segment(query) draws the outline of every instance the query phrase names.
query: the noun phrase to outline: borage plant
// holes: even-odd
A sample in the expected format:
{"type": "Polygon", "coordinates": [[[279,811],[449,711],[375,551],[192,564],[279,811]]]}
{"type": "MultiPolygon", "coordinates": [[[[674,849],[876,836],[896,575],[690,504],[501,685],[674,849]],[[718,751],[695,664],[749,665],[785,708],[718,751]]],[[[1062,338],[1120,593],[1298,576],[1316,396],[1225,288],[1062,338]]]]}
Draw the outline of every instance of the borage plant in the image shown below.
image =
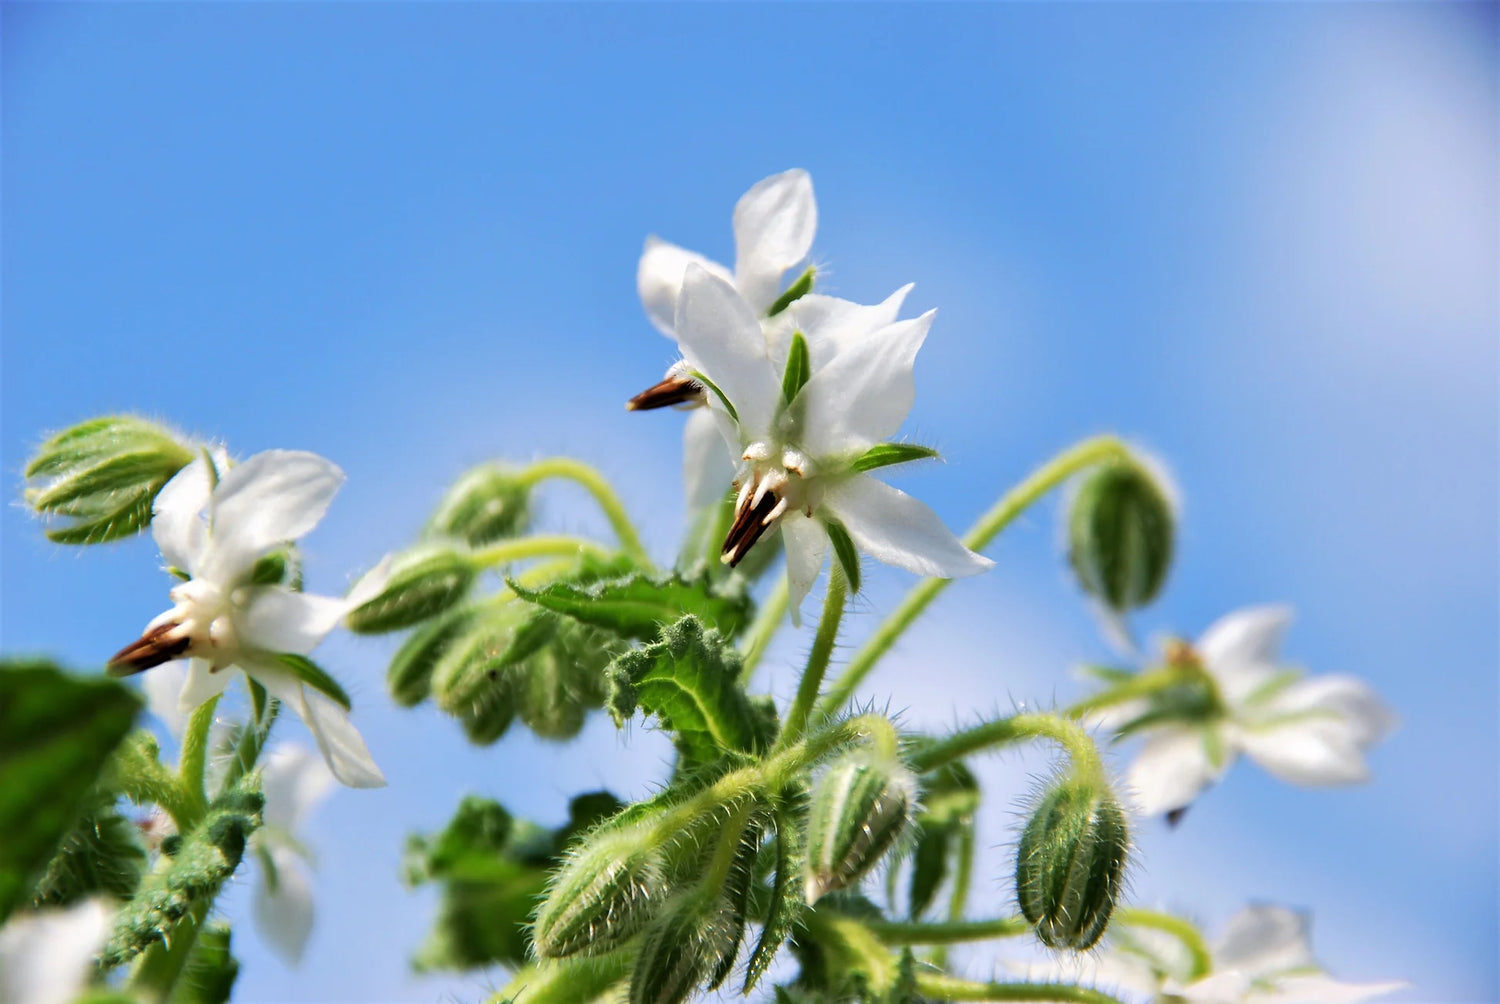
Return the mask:
{"type": "Polygon", "coordinates": [[[295,822],[333,779],[357,788],[384,781],[352,722],[348,695],[310,655],[329,631],[409,632],[387,669],[390,696],[406,708],[431,702],[479,745],[498,743],[513,726],[565,741],[598,709],[620,726],[645,718],[672,737],[676,763],[652,798],[629,804],[606,792],[580,794],[557,830],[513,818],[496,800],[469,796],[443,831],[408,842],[406,880],[441,886],[440,915],[414,960],[419,969],[510,968],[493,1001],[675,1003],[716,991],[788,1001],[1115,1000],[1114,994],[1198,1001],[1356,1001],[1400,986],[1339,984],[1315,965],[1301,914],[1268,905],[1245,910],[1214,944],[1188,919],[1124,903],[1136,821],[1159,812],[1174,823],[1241,752],[1294,784],[1342,784],[1365,778],[1364,753],[1393,723],[1370,689],[1348,676],[1301,678],[1278,658],[1288,612],[1272,607],[1229,615],[1193,643],[1175,639],[1142,668],[1095,668],[1100,689],[1069,708],[997,716],[944,736],[904,730],[861,685],[880,659],[952,581],[992,566],[982,553],[1028,507],[1068,484],[1068,560],[1111,635],[1163,589],[1175,549],[1176,491],[1158,463],[1113,436],[1086,440],[1036,469],[957,538],[927,506],[883,481],[888,468],[936,458],[934,449],[896,438],[914,400],[913,367],[934,315],[900,319],[907,287],[870,306],[821,294],[809,258],[817,217],[809,176],[793,170],[757,183],[736,205],[734,270],[652,237],[639,264],[639,287],[649,318],[681,347],[681,360],[627,407],[688,409],[683,468],[693,515],[674,565],[656,566],[612,487],[592,467],[568,458],[476,467],[451,486],[416,540],[363,576],[343,599],[304,594],[297,541],[324,516],[343,475],[311,454],[274,450],[236,462],[226,450],[127,415],[95,419],[48,439],[28,468],[26,498],[59,543],[101,543],[151,528],[171,577],[170,607],[108,662],[112,676],[143,674],[160,719],[177,724],[177,764],[163,765],[155,735],[131,727],[139,701],[125,686],[29,663],[0,673],[0,917],[0,987],[13,999],[225,1000],[236,974],[227,924],[212,915],[217,894],[247,858],[260,870],[256,915],[280,954],[295,961],[311,922],[311,899],[295,822]],[[1061,754],[1015,837],[1014,909],[973,896],[975,846],[981,793],[970,758],[1032,741],[1061,754]],[[860,590],[864,555],[923,577],[829,679],[848,598],[860,590]],[[795,696],[784,706],[750,687],[776,632],[793,625],[826,567],[822,603],[795,696]],[[530,515],[541,484],[576,481],[597,501],[614,533],[609,541],[537,532],[530,515]],[[1003,939],[1043,951],[1048,962],[1006,961],[1007,980],[970,980],[949,957],[950,945],[1003,939]],[[322,752],[265,752],[283,708],[304,720],[322,752]],[[1124,783],[1113,777],[1094,737],[1119,742],[1143,738],[1124,783]],[[48,939],[84,949],[41,956],[33,946],[48,939]],[[244,701],[219,704],[238,680],[244,701]]]}

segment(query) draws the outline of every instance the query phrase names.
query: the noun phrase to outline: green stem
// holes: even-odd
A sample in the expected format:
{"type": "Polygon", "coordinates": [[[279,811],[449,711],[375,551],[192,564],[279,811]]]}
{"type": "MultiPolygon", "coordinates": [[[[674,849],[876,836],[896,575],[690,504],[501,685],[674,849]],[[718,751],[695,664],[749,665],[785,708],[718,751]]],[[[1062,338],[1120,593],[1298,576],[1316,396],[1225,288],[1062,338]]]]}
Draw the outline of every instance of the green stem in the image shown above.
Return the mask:
{"type": "MultiPolygon", "coordinates": [[[[1008,492],[972,526],[963,539],[964,546],[981,552],[1009,524],[1035,502],[1079,471],[1106,460],[1128,456],[1127,446],[1115,436],[1099,436],[1079,443],[1039,468],[1008,492]]],[[[818,708],[824,717],[834,714],[849,701],[856,689],[878,661],[949,584],[949,579],[928,578],[917,584],[855,654],[818,708]]]]}
{"type": "Polygon", "coordinates": [[[1078,1002],[1082,1004],[1123,1004],[1118,998],[1092,988],[1063,983],[982,983],[938,973],[918,973],[915,978],[918,991],[925,996],[947,1001],[1023,1001],[1078,1002]]]}
{"type": "Polygon", "coordinates": [[[187,796],[193,801],[197,810],[196,815],[201,815],[208,803],[205,780],[210,734],[220,695],[215,695],[195,709],[189,719],[183,736],[179,767],[179,774],[187,796]]]}
{"type": "Polygon", "coordinates": [[[1075,771],[1086,777],[1107,783],[1107,775],[1097,747],[1086,731],[1076,723],[1058,715],[1047,713],[1024,713],[988,722],[960,732],[917,751],[911,758],[912,767],[919,773],[929,772],[975,752],[1029,739],[1042,738],[1052,740],[1062,747],[1069,757],[1075,771]]]}
{"type": "Polygon", "coordinates": [[[1189,952],[1192,960],[1192,967],[1189,982],[1207,975],[1212,971],[1212,954],[1199,929],[1189,921],[1171,914],[1131,907],[1119,909],[1115,915],[1116,920],[1130,925],[1160,930],[1177,938],[1189,952]]]}
{"type": "Polygon", "coordinates": [[[521,470],[517,476],[521,484],[532,485],[550,478],[570,480],[580,485],[594,498],[609,522],[623,550],[644,565],[650,567],[650,559],[622,503],[610,484],[596,468],[571,458],[557,457],[538,461],[521,470]]]}
{"type": "Polygon", "coordinates": [[[280,702],[270,698],[266,703],[262,722],[253,720],[246,725],[226,770],[222,790],[227,791],[254,769],[263,750],[271,728],[280,710],[280,702]]]}
{"type": "Polygon", "coordinates": [[[890,945],[943,945],[1017,936],[1028,932],[1033,928],[1022,916],[981,921],[938,923],[874,921],[865,923],[881,940],[890,945]]]}
{"type": "Polygon", "coordinates": [[[539,557],[575,557],[585,554],[604,555],[605,549],[593,541],[583,538],[564,535],[532,536],[506,540],[472,553],[469,560],[477,567],[486,568],[539,557]]]}
{"type": "Polygon", "coordinates": [[[748,686],[753,674],[766,650],[785,619],[789,602],[789,580],[783,575],[760,607],[755,620],[741,643],[742,666],[739,681],[742,686],[748,686]]]}
{"type": "Polygon", "coordinates": [[[116,769],[122,793],[138,806],[156,805],[168,814],[181,832],[192,826],[203,809],[189,795],[178,774],[161,764],[157,756],[157,745],[154,739],[133,737],[118,747],[116,754],[116,769]]]}
{"type": "MultiPolygon", "coordinates": [[[[957,862],[952,880],[949,908],[949,923],[954,924],[962,923],[971,884],[975,853],[975,822],[970,817],[960,825],[957,862]]],[[[946,967],[947,955],[946,946],[940,945],[933,951],[933,962],[940,968],[946,967]]]]}
{"type": "Polygon", "coordinates": [[[169,1000],[196,941],[197,934],[213,904],[205,898],[194,903],[186,916],[176,923],[163,941],[155,943],[143,954],[130,979],[131,997],[142,1004],[164,1004],[169,1000]]]}
{"type": "Polygon", "coordinates": [[[1070,719],[1080,719],[1092,712],[1128,701],[1149,696],[1170,686],[1183,682],[1187,674],[1182,667],[1167,666],[1139,673],[1130,679],[1109,687],[1070,706],[1063,713],[1070,719]]]}
{"type": "Polygon", "coordinates": [[[806,728],[829,664],[844,610],[846,595],[846,583],[840,564],[835,560],[830,570],[823,611],[807,664],[800,681],[798,690],[774,749],[785,748],[800,739],[806,728]]]}

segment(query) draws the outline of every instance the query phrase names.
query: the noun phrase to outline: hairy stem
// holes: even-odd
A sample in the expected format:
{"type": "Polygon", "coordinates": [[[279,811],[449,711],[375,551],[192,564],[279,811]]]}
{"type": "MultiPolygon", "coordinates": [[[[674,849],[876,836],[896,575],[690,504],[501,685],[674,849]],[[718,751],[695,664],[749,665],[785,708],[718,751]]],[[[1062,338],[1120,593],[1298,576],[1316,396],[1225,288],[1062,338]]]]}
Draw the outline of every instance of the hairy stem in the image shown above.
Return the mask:
{"type": "Polygon", "coordinates": [[[789,601],[789,582],[783,575],[761,606],[754,621],[745,637],[741,642],[742,668],[739,681],[742,686],[748,686],[753,674],[769,644],[786,618],[789,601]]]}
{"type": "Polygon", "coordinates": [[[1031,739],[1042,738],[1052,740],[1062,747],[1072,762],[1074,770],[1083,776],[1105,783],[1107,776],[1098,749],[1086,731],[1075,722],[1055,714],[1045,713],[1024,713],[988,722],[962,731],[916,752],[912,757],[912,767],[920,773],[926,773],[973,753],[1031,739]]]}
{"type": "Polygon", "coordinates": [[[1189,921],[1170,914],[1138,908],[1122,908],[1115,913],[1116,922],[1163,931],[1178,939],[1188,951],[1193,961],[1189,982],[1209,974],[1212,968],[1212,954],[1199,929],[1189,921]]]}
{"type": "Polygon", "coordinates": [[[635,528],[618,496],[606,478],[594,467],[570,458],[557,457],[540,460],[521,470],[516,477],[524,484],[531,485],[550,478],[570,480],[580,485],[591,495],[605,515],[623,550],[649,568],[650,560],[635,528]]]}
{"type": "Polygon", "coordinates": [[[823,611],[807,664],[799,684],[798,690],[775,748],[782,749],[800,739],[806,728],[829,664],[844,610],[846,595],[846,583],[841,566],[835,560],[830,570],[823,611]]]}
{"type": "Polygon", "coordinates": [[[539,557],[576,557],[582,554],[604,555],[606,550],[595,542],[585,538],[563,535],[531,536],[506,540],[473,553],[469,559],[478,567],[491,567],[539,557]]]}
{"type": "Polygon", "coordinates": [[[144,953],[136,966],[129,982],[132,997],[143,1004],[164,1004],[169,1000],[196,941],[198,932],[212,905],[207,899],[195,902],[186,916],[176,923],[163,941],[155,943],[144,953]]]}
{"type": "Polygon", "coordinates": [[[865,925],[884,942],[894,946],[917,945],[939,945],[961,943],[1016,936],[1030,932],[1031,926],[1022,916],[981,921],[936,923],[872,921],[865,925]]]}
{"type": "Polygon", "coordinates": [[[188,722],[183,736],[179,767],[179,774],[188,799],[194,800],[195,818],[205,810],[208,801],[205,783],[206,768],[211,729],[220,695],[215,695],[194,710],[188,722]]]}
{"type": "Polygon", "coordinates": [[[1119,999],[1092,988],[1063,983],[983,983],[937,973],[917,973],[916,978],[917,989],[923,995],[946,1001],[1024,1001],[1079,1002],[1083,1004],[1123,1004],[1119,999]]]}
{"type": "MultiPolygon", "coordinates": [[[[1106,460],[1128,456],[1128,448],[1115,436],[1100,436],[1079,443],[1039,468],[1004,495],[972,526],[962,542],[973,551],[981,551],[1008,525],[1035,502],[1077,472],[1106,460]]],[[[951,582],[947,579],[928,578],[917,584],[860,648],[819,706],[822,716],[830,716],[847,703],[861,682],[905,631],[951,582]]]]}

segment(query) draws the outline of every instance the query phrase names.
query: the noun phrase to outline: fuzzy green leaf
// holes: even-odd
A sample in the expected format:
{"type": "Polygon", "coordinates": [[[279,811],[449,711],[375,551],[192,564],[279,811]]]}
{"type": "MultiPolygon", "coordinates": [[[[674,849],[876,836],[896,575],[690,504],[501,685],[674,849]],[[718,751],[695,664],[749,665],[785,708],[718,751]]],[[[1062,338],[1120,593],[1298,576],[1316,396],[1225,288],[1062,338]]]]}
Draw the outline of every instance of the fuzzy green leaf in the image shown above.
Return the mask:
{"type": "Polygon", "coordinates": [[[32,875],[43,867],[77,820],[109,756],[128,731],[141,703],[128,688],[109,679],[71,677],[47,662],[0,662],[0,835],[0,922],[24,899],[32,875]]]}
{"type": "Polygon", "coordinates": [[[751,604],[743,590],[714,586],[705,575],[686,577],[676,574],[656,579],[639,573],[586,585],[561,580],[532,591],[512,580],[510,586],[522,599],[626,638],[647,642],[656,640],[662,628],[675,622],[688,613],[732,639],[749,619],[751,604]]]}
{"type": "Polygon", "coordinates": [[[938,451],[932,448],[914,444],[900,443],[881,443],[872,447],[852,463],[853,470],[860,472],[869,472],[880,468],[940,457],[938,451]]]}

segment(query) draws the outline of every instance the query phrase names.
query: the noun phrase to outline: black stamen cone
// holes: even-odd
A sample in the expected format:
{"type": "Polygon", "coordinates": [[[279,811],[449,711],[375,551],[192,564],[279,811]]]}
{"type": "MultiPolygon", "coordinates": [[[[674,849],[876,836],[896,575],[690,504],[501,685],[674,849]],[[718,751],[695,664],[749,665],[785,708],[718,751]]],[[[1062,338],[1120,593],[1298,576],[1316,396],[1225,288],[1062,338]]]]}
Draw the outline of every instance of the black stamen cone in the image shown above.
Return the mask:
{"type": "Polygon", "coordinates": [[[731,567],[735,567],[767,530],[766,518],[779,502],[779,497],[775,492],[767,491],[762,494],[759,502],[738,510],[734,521],[726,537],[721,553],[731,567]]]}
{"type": "Polygon", "coordinates": [[[705,390],[701,384],[694,380],[682,377],[671,376],[631,398],[626,404],[627,411],[652,410],[687,403],[699,398],[704,394],[705,390]]]}
{"type": "Polygon", "coordinates": [[[147,631],[143,636],[120,650],[107,662],[107,669],[111,676],[127,676],[147,670],[183,656],[191,645],[191,638],[185,635],[173,638],[166,637],[180,625],[173,623],[167,623],[147,631]]]}

